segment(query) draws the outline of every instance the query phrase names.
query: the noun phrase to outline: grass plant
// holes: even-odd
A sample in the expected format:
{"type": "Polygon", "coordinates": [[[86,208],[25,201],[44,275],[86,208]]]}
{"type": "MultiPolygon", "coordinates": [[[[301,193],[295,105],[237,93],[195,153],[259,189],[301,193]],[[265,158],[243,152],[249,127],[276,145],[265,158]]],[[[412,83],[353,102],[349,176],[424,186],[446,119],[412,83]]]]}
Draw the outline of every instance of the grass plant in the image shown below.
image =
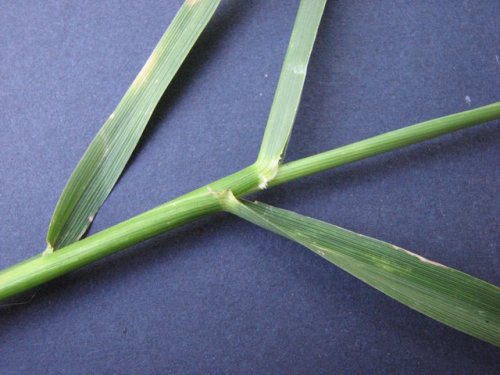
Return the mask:
{"type": "Polygon", "coordinates": [[[154,236],[211,214],[226,211],[305,246],[332,263],[407,306],[463,332],[500,347],[500,291],[498,287],[390,244],[288,211],[260,203],[253,203],[242,199],[246,195],[333,168],[434,138],[458,130],[500,118],[500,102],[406,127],[288,163],[283,161],[299,104],[309,61],[326,0],[301,0],[261,147],[254,164],[91,236],[82,238],[98,211],[122,173],[140,138],[156,105],[190,50],[218,7],[220,0],[187,0],[115,110],[95,137],[70,178],[55,209],[47,235],[47,249],[34,257],[0,272],[0,300],[4,300],[154,236]]]}

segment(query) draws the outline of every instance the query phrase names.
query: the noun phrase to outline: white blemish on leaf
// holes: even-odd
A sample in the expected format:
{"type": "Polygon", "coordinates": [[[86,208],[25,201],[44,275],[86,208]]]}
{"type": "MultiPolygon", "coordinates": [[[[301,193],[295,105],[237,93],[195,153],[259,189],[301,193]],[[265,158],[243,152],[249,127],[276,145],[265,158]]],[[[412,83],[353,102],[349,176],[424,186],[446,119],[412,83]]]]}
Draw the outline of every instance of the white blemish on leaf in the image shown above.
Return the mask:
{"type": "Polygon", "coordinates": [[[294,73],[298,75],[306,75],[307,69],[306,65],[304,64],[300,64],[296,65],[292,65],[290,66],[290,70],[294,73]]]}
{"type": "Polygon", "coordinates": [[[424,257],[407,250],[404,249],[394,245],[391,245],[392,248],[399,251],[402,251],[420,260],[421,262],[445,268],[449,268],[446,266],[434,261],[428,259],[424,257]]]}
{"type": "Polygon", "coordinates": [[[148,59],[136,78],[130,87],[134,87],[145,82],[153,70],[158,61],[158,54],[155,50],[153,53],[148,59]]]}
{"type": "Polygon", "coordinates": [[[421,262],[429,264],[440,267],[447,268],[447,267],[439,263],[428,259],[424,257],[414,253],[407,250],[401,249],[402,250],[406,253],[415,257],[421,261],[421,262]]]}
{"type": "Polygon", "coordinates": [[[466,97],[465,95],[465,100],[468,106],[469,105],[471,104],[471,98],[467,95],[466,97]]]}
{"type": "Polygon", "coordinates": [[[329,253],[332,254],[332,250],[316,244],[312,246],[316,252],[320,255],[324,257],[329,253]]]}

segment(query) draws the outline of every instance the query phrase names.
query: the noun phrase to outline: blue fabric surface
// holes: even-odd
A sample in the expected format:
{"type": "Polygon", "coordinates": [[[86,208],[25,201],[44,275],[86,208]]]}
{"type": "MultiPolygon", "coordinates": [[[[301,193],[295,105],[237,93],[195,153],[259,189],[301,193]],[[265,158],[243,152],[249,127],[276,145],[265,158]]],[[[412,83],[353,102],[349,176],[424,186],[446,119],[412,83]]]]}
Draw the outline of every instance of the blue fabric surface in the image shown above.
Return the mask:
{"type": "MultiPolygon", "coordinates": [[[[227,215],[217,215],[165,234],[72,273],[0,306],[0,374],[202,374],[206,373],[267,374],[499,374],[499,349],[437,323],[389,299],[298,245],[227,215]]],[[[8,1],[0,1],[0,268],[5,268],[45,249],[45,232],[61,190],[88,144],[118,102],[180,6],[178,1],[8,1]]],[[[410,124],[495,102],[500,99],[500,1],[332,1],[327,5],[310,65],[303,98],[286,158],[292,160],[410,124]]],[[[252,163],[256,157],[299,1],[225,0],[163,98],[127,170],[98,215],[90,231],[94,233],[252,163]]],[[[500,285],[499,228],[499,120],[474,128],[255,194],[262,201],[300,212],[397,245],[486,280],[500,285]]]]}

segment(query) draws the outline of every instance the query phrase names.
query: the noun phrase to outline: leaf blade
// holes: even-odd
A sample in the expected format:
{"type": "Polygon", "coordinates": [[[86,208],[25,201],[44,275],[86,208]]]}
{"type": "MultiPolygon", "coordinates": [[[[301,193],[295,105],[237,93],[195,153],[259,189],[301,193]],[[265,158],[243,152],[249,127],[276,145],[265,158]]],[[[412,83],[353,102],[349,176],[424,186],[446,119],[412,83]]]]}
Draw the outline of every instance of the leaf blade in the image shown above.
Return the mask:
{"type": "Polygon", "coordinates": [[[271,180],[276,173],[279,163],[283,157],[285,152],[299,105],[307,72],[307,68],[325,5],[327,0],[302,0],[299,7],[275,94],[271,108],[263,139],[257,160],[257,164],[262,166],[263,172],[262,188],[267,184],[267,180],[271,180]]]}
{"type": "Polygon", "coordinates": [[[48,251],[58,249],[78,240],[85,232],[114,186],[125,167],[143,132],[159,100],[192,47],[218,7],[220,0],[187,0],[182,6],[141,70],[114,111],[95,137],[70,177],[55,208],[49,227],[47,235],[48,251]]]}
{"type": "Polygon", "coordinates": [[[413,309],[454,328],[500,347],[500,288],[464,273],[429,260],[394,245],[355,233],[339,227],[291,212],[260,203],[242,202],[231,199],[225,206],[228,211],[258,225],[299,243],[373,287],[413,309]]]}

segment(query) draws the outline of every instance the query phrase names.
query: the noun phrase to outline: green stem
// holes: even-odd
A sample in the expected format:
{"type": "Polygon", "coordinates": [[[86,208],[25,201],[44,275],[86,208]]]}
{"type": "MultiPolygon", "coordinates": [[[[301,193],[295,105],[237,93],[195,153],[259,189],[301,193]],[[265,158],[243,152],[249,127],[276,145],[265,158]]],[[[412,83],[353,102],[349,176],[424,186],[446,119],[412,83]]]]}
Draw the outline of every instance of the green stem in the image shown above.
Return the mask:
{"type": "Polygon", "coordinates": [[[427,121],[376,136],[338,148],[292,162],[284,164],[279,170],[275,178],[269,182],[269,187],[277,185],[343,165],[364,159],[373,156],[427,140],[455,131],[499,118],[500,114],[500,101],[493,104],[463,112],[427,121]]]}
{"type": "MultiPolygon", "coordinates": [[[[222,210],[220,192],[231,190],[235,197],[239,197],[259,190],[259,185],[261,170],[256,164],[242,170],[107,229],[49,254],[38,255],[21,263],[0,271],[0,301],[27,290],[128,247],[179,226],[193,221],[199,218],[222,210]]],[[[303,159],[282,165],[275,179],[270,181],[269,185],[274,186],[345,164],[436,137],[447,133],[495,119],[500,117],[500,102],[491,105],[425,122],[387,133],[303,159]]]]}
{"type": "Polygon", "coordinates": [[[41,254],[9,268],[0,273],[0,300],[10,297],[53,279],[75,269],[91,263],[106,256],[163,232],[189,222],[205,214],[216,212],[218,207],[217,199],[207,193],[198,192],[189,196],[180,197],[166,204],[125,221],[98,233],[64,247],[52,253],[41,254]]]}
{"type": "Polygon", "coordinates": [[[221,211],[221,206],[216,191],[222,191],[230,187],[240,194],[250,190],[258,185],[258,174],[255,167],[251,166],[206,186],[198,189],[100,232],[50,253],[38,255],[11,267],[0,271],[0,301],[35,287],[71,271],[96,261],[106,256],[167,231],[193,221],[204,216],[221,211]]]}

